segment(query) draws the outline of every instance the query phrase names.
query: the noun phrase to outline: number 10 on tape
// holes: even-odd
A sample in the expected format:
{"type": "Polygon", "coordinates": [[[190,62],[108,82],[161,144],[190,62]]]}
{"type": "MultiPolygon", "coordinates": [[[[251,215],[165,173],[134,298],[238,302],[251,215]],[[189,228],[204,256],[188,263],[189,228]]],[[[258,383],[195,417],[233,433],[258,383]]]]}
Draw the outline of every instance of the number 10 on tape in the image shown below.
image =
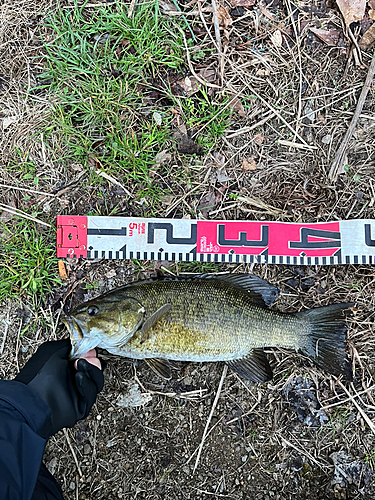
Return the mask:
{"type": "Polygon", "coordinates": [[[375,220],[355,220],[302,224],[278,222],[173,219],[112,217],[94,216],[64,216],[57,216],[57,257],[80,257],[90,259],[130,259],[184,261],[250,263],[271,263],[300,265],[359,264],[373,264],[375,260],[375,220]]]}

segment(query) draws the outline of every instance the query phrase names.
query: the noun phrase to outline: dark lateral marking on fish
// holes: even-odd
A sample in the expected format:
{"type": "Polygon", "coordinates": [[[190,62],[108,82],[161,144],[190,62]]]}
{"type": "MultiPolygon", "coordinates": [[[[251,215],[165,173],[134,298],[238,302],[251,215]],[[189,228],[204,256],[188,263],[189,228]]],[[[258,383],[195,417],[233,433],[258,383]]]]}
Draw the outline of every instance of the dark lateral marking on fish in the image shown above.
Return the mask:
{"type": "Polygon", "coordinates": [[[173,226],[171,223],[167,223],[149,222],[147,228],[147,243],[153,244],[155,240],[154,234],[156,230],[166,230],[166,242],[170,244],[177,244],[181,245],[192,244],[196,244],[197,240],[197,224],[191,224],[190,228],[191,232],[190,236],[185,238],[178,237],[178,238],[173,237],[173,226]]]}
{"type": "Polygon", "coordinates": [[[333,248],[337,248],[341,247],[341,236],[340,232],[307,228],[301,228],[300,242],[289,241],[289,248],[304,249],[318,249],[333,248]],[[335,241],[308,241],[309,236],[317,238],[322,238],[334,240],[335,241]]]}
{"type": "Polygon", "coordinates": [[[372,239],[371,230],[371,225],[369,224],[365,224],[364,226],[365,238],[365,242],[366,246],[374,247],[375,245],[375,240],[372,239]]]}
{"type": "Polygon", "coordinates": [[[269,231],[268,225],[261,225],[261,240],[247,240],[247,232],[239,232],[239,239],[225,239],[225,224],[218,224],[218,244],[221,246],[233,246],[240,247],[238,246],[253,247],[264,247],[268,245],[269,231]]]}
{"type": "Polygon", "coordinates": [[[87,235],[91,235],[112,236],[127,236],[126,227],[121,227],[121,229],[116,229],[100,228],[92,229],[88,228],[87,231],[87,235]]]}

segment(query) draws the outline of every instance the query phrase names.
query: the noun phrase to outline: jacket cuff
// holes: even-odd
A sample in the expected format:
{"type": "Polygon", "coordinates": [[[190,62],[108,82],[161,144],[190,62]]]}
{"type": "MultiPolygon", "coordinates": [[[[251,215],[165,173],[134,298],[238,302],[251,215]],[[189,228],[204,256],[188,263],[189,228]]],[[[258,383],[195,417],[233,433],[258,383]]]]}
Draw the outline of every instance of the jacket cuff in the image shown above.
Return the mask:
{"type": "Polygon", "coordinates": [[[30,388],[21,382],[5,380],[0,380],[0,400],[4,401],[15,408],[22,416],[32,430],[45,439],[46,439],[50,436],[51,420],[51,410],[39,395],[30,388]]]}

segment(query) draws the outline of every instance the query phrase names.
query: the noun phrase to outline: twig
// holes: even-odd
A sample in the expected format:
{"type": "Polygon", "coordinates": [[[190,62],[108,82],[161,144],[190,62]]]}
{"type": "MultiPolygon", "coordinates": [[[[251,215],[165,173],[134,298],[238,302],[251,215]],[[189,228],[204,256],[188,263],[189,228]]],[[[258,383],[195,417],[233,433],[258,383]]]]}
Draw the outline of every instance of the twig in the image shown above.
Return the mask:
{"type": "Polygon", "coordinates": [[[352,396],[351,396],[348,398],[338,402],[326,405],[327,406],[322,406],[319,411],[324,411],[330,408],[337,406],[342,405],[348,402],[353,400],[353,398],[358,397],[375,389],[375,385],[372,385],[372,386],[364,390],[359,392],[352,396]]]}
{"type": "Polygon", "coordinates": [[[4,321],[5,325],[4,334],[0,348],[0,356],[1,356],[4,350],[7,334],[9,326],[9,313],[8,311],[7,317],[4,321]]]}
{"type": "Polygon", "coordinates": [[[125,188],[121,183],[111,176],[106,173],[102,171],[97,174],[110,182],[122,188],[126,194],[132,198],[134,198],[134,197],[130,192],[130,191],[125,188]]]}
{"type": "Polygon", "coordinates": [[[353,118],[342,142],[338,150],[329,173],[329,179],[336,180],[338,176],[344,172],[343,168],[344,164],[345,154],[363,108],[363,106],[372,83],[375,73],[375,52],[374,52],[364,85],[361,92],[353,118]]]}
{"type": "Polygon", "coordinates": [[[375,425],[364,411],[359,405],[352,395],[350,393],[346,388],[340,381],[341,380],[337,380],[337,381],[341,387],[350,399],[350,400],[356,407],[361,415],[368,425],[371,431],[375,434],[375,425]]]}
{"type": "Polygon", "coordinates": [[[264,124],[272,118],[273,114],[270,110],[263,119],[256,123],[250,126],[244,127],[226,136],[226,139],[230,139],[238,136],[251,131],[252,130],[264,124]]]}
{"type": "Polygon", "coordinates": [[[67,442],[72,454],[74,460],[79,474],[81,478],[83,475],[83,474],[79,465],[78,460],[72,445],[71,442],[70,438],[66,429],[65,427],[63,430],[63,431],[66,438],[67,442]]]}
{"type": "Polygon", "coordinates": [[[301,149],[305,149],[309,150],[313,149],[317,149],[317,147],[315,146],[311,146],[303,144],[298,143],[291,141],[280,139],[276,141],[278,144],[294,148],[301,149]]]}
{"type": "Polygon", "coordinates": [[[52,226],[49,224],[44,222],[37,218],[32,217],[20,210],[13,207],[10,207],[1,203],[0,204],[0,209],[22,218],[24,218],[51,228],[52,226]]]}
{"type": "Polygon", "coordinates": [[[285,444],[286,445],[292,448],[302,455],[305,455],[314,463],[321,469],[328,468],[328,467],[329,466],[320,464],[309,452],[305,449],[302,450],[287,440],[282,436],[280,434],[281,439],[285,444]]]}
{"type": "Polygon", "coordinates": [[[131,1],[128,12],[127,17],[130,18],[132,17],[136,2],[136,0],[131,0],[131,1]]]}
{"type": "Polygon", "coordinates": [[[185,48],[186,52],[187,60],[189,68],[192,74],[196,79],[197,81],[206,86],[212,88],[220,89],[221,87],[215,84],[210,83],[197,75],[193,67],[191,62],[190,55],[187,43],[185,34],[182,29],[178,26],[177,27],[181,34],[183,38],[185,48]]]}
{"type": "Polygon", "coordinates": [[[198,452],[193,472],[193,475],[198,465],[199,461],[203,448],[207,433],[211,420],[219,399],[223,383],[227,373],[228,367],[229,366],[225,365],[224,366],[220,382],[217,391],[216,396],[209,415],[203,434],[201,443],[198,452]]]}
{"type": "Polygon", "coordinates": [[[213,18],[214,26],[216,41],[216,45],[218,53],[219,66],[220,82],[223,86],[224,61],[223,57],[221,40],[219,23],[218,18],[218,12],[217,5],[215,0],[212,0],[213,18]]]}
{"type": "Polygon", "coordinates": [[[2,187],[16,190],[28,192],[45,196],[56,197],[56,195],[54,194],[43,192],[27,188],[24,188],[16,186],[0,183],[0,187],[2,187]]]}

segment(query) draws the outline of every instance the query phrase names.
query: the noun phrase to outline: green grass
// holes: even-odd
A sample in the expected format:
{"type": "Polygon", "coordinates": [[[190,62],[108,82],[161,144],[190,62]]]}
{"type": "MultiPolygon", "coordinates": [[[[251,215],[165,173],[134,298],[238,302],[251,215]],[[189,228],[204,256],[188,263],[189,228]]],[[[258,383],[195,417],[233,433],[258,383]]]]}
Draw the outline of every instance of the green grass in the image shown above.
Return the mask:
{"type": "MultiPolygon", "coordinates": [[[[180,29],[187,30],[184,21],[160,15],[158,2],[136,8],[131,18],[127,18],[127,7],[120,2],[114,5],[95,9],[89,16],[83,8],[61,9],[47,20],[46,24],[54,34],[53,39],[45,42],[46,56],[46,70],[41,76],[41,87],[48,88],[58,101],[50,121],[44,128],[44,138],[48,148],[54,134],[60,136],[61,150],[56,153],[55,160],[64,163],[75,162],[87,165],[89,156],[96,158],[100,167],[123,183],[140,199],[145,198],[150,211],[146,215],[154,215],[160,210],[162,197],[174,193],[174,188],[190,182],[190,174],[187,168],[169,169],[163,165],[155,165],[155,157],[162,150],[174,152],[174,140],[172,136],[172,122],[176,115],[171,110],[179,109],[182,120],[188,129],[197,132],[205,125],[204,133],[196,138],[206,150],[212,147],[228,125],[229,109],[222,111],[223,102],[216,102],[204,89],[190,97],[174,96],[171,91],[168,76],[172,74],[186,75],[185,49],[180,29]],[[161,99],[150,99],[150,94],[156,86],[161,99]],[[152,115],[156,112],[162,116],[162,123],[158,125],[152,115]]],[[[93,185],[105,182],[92,167],[89,171],[89,183],[93,185]]]]}
{"type": "Polygon", "coordinates": [[[36,224],[28,220],[13,218],[10,222],[1,226],[0,231],[0,304],[8,298],[25,298],[32,301],[34,305],[43,302],[45,294],[51,291],[53,285],[60,284],[57,272],[57,262],[54,237],[51,231],[41,233],[36,224]]]}

